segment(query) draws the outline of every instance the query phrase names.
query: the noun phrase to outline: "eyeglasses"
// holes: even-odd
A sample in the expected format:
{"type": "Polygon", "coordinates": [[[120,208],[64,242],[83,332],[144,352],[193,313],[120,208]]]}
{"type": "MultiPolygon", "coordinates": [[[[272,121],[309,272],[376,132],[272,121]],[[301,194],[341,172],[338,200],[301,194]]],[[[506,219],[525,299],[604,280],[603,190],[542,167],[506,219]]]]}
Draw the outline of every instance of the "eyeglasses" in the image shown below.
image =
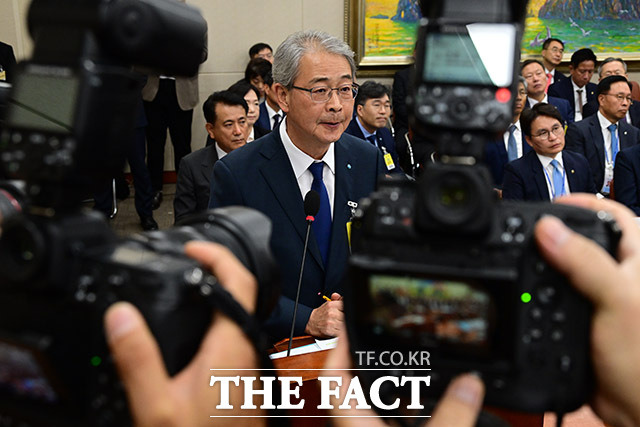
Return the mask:
{"type": "Polygon", "coordinates": [[[552,127],[551,131],[547,130],[546,129],[541,131],[534,135],[533,136],[542,140],[548,140],[550,136],[550,133],[552,133],[556,136],[560,136],[564,133],[564,129],[561,125],[557,125],[553,127],[552,127]]]}
{"type": "Polygon", "coordinates": [[[327,86],[321,86],[310,88],[304,88],[296,86],[292,86],[292,88],[304,91],[309,92],[313,102],[320,103],[324,103],[329,101],[333,91],[336,91],[341,100],[353,100],[357,95],[359,86],[354,83],[342,85],[336,88],[331,88],[327,86]]]}
{"type": "Polygon", "coordinates": [[[564,53],[564,49],[562,48],[554,47],[550,49],[549,50],[554,53],[558,53],[558,52],[562,54],[564,53]]]}
{"type": "Polygon", "coordinates": [[[633,104],[633,100],[631,96],[627,96],[620,94],[603,94],[606,96],[612,96],[616,98],[617,98],[618,101],[622,103],[623,102],[626,100],[629,104],[633,104]]]}

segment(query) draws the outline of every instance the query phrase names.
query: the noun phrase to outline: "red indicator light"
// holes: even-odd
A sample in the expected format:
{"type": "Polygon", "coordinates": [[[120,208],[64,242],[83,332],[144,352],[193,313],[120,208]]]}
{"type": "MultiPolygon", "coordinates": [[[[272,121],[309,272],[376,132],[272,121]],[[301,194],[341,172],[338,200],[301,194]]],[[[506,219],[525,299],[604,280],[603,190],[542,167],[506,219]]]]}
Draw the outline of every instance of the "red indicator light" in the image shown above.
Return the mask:
{"type": "Polygon", "coordinates": [[[511,97],[511,93],[509,89],[505,88],[501,88],[496,91],[496,95],[495,96],[497,101],[502,103],[506,103],[510,101],[511,97]]]}

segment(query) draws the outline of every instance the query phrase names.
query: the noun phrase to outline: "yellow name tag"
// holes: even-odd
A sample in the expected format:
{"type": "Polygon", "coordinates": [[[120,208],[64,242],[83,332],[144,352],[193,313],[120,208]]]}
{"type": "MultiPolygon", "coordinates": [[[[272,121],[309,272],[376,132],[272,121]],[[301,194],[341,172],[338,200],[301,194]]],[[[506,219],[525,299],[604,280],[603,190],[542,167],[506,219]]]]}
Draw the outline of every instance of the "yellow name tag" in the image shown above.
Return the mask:
{"type": "Polygon", "coordinates": [[[350,221],[346,223],[346,227],[347,231],[348,241],[349,249],[351,249],[351,226],[352,222],[350,221]]]}
{"type": "Polygon", "coordinates": [[[0,72],[0,81],[5,81],[6,79],[6,72],[7,71],[3,70],[1,71],[0,72]]]}
{"type": "Polygon", "coordinates": [[[391,154],[387,153],[385,154],[384,155],[384,159],[386,166],[388,170],[391,170],[395,168],[395,165],[392,158],[391,154]]]}

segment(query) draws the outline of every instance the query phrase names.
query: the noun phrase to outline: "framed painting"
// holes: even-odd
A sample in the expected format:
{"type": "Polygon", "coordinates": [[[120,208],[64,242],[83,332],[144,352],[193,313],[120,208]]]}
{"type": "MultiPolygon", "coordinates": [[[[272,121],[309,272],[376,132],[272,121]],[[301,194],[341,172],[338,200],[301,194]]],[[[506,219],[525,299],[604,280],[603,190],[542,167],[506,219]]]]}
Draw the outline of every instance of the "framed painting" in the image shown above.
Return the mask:
{"type": "Polygon", "coordinates": [[[346,38],[356,54],[356,61],[360,75],[381,76],[390,75],[396,70],[413,62],[412,55],[421,14],[418,0],[345,0],[345,24],[346,38]]]}
{"type": "Polygon", "coordinates": [[[600,60],[612,56],[631,61],[640,60],[640,51],[637,47],[640,43],[640,2],[636,0],[628,1],[586,2],[582,0],[530,0],[528,5],[521,51],[523,58],[539,56],[545,39],[551,37],[557,38],[565,42],[565,52],[563,61],[569,61],[572,53],[581,48],[590,47],[600,60]]]}

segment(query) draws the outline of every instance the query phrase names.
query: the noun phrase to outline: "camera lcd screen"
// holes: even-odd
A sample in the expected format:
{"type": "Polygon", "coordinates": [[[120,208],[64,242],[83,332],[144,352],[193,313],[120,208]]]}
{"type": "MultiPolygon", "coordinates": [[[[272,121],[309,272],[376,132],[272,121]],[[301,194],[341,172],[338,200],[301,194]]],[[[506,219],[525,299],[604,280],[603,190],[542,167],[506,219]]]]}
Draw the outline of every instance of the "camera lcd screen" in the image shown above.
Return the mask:
{"type": "Polygon", "coordinates": [[[24,347],[20,347],[4,341],[0,341],[0,391],[19,397],[23,397],[39,401],[50,403],[58,403],[59,397],[54,389],[50,380],[46,375],[45,371],[39,362],[34,351],[24,347]]]}
{"type": "Polygon", "coordinates": [[[495,24],[477,23],[466,25],[465,31],[450,33],[429,32],[426,36],[424,71],[423,78],[425,82],[434,83],[474,84],[488,86],[506,87],[510,86],[513,80],[513,65],[515,50],[516,29],[512,24],[495,24]]]}
{"type": "Polygon", "coordinates": [[[489,292],[481,287],[467,282],[404,276],[372,275],[369,278],[369,290],[372,306],[369,320],[371,327],[385,333],[418,343],[435,343],[478,348],[486,348],[490,345],[495,315],[494,303],[489,292]]]}
{"type": "Polygon", "coordinates": [[[56,75],[34,74],[24,71],[17,79],[8,111],[8,118],[7,123],[8,127],[26,128],[32,130],[47,131],[69,133],[73,128],[76,99],[79,85],[76,77],[72,75],[56,75]]]}

